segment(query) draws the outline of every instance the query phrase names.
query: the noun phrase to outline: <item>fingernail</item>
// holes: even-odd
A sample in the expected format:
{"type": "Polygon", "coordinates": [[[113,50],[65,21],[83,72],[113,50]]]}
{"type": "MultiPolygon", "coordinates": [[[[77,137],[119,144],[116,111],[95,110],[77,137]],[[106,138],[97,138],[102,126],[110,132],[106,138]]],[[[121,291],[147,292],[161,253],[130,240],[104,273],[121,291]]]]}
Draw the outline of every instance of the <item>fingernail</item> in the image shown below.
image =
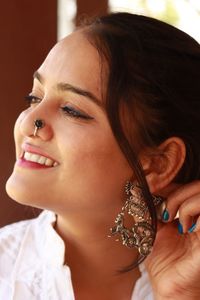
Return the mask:
{"type": "Polygon", "coordinates": [[[178,232],[181,234],[183,234],[183,228],[180,222],[178,224],[178,232]]]}
{"type": "Polygon", "coordinates": [[[194,223],[188,230],[189,233],[192,233],[196,227],[196,223],[194,223]]]}
{"type": "Polygon", "coordinates": [[[162,216],[162,220],[166,222],[167,221],[169,220],[169,213],[167,209],[165,209],[162,216]]]}

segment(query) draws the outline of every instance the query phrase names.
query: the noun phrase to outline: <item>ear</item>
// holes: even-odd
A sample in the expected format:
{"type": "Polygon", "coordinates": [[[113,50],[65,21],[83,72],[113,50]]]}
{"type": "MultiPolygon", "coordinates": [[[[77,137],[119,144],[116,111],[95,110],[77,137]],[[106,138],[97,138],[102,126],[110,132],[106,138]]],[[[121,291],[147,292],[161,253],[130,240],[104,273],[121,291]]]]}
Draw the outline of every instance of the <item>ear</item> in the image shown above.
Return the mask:
{"type": "Polygon", "coordinates": [[[145,154],[141,160],[141,161],[148,185],[151,193],[159,193],[171,183],[181,168],[184,162],[186,154],[186,148],[184,142],[180,138],[176,137],[171,137],[158,146],[156,149],[145,151],[145,154]]]}

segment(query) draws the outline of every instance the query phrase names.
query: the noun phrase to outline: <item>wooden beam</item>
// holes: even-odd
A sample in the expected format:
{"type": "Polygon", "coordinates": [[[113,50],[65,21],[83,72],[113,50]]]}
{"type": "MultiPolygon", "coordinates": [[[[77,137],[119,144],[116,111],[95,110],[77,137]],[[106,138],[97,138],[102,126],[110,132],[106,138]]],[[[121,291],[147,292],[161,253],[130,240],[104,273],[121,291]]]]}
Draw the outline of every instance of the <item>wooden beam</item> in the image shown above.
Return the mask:
{"type": "Polygon", "coordinates": [[[108,11],[108,0],[100,0],[102,1],[94,0],[76,0],[77,4],[77,13],[75,21],[77,25],[80,23],[80,19],[81,20],[85,17],[90,17],[98,15],[106,14],[108,11]]]}
{"type": "Polygon", "coordinates": [[[32,77],[33,73],[39,66],[52,46],[56,42],[57,36],[57,0],[36,0],[32,1],[22,0],[15,0],[13,1],[2,1],[0,13],[0,35],[1,39],[0,56],[0,64],[1,68],[0,75],[0,99],[1,103],[0,116],[0,142],[1,146],[0,165],[0,226],[25,218],[32,215],[26,207],[20,205],[7,197],[5,190],[5,183],[12,171],[15,159],[13,136],[13,126],[18,115],[25,107],[24,96],[30,92],[32,87],[32,77]]]}

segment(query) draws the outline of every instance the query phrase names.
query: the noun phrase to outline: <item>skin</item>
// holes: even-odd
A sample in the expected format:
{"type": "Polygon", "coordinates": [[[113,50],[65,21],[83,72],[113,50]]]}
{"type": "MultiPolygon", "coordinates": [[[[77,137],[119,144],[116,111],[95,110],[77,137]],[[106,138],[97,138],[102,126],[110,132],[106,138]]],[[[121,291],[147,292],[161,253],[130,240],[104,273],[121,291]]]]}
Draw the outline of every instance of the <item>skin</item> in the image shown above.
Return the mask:
{"type": "Polygon", "coordinates": [[[72,279],[77,299],[105,299],[115,295],[116,299],[126,299],[131,296],[135,280],[141,275],[137,269],[130,273],[116,276],[116,271],[129,264],[136,258],[137,252],[125,249],[107,236],[117,214],[121,210],[122,200],[124,196],[123,188],[126,180],[132,176],[132,171],[121,152],[115,140],[109,125],[104,109],[85,97],[66,91],[59,91],[56,87],[59,82],[69,83],[91,92],[101,101],[100,60],[98,53],[83,36],[80,32],[76,32],[59,43],[54,47],[38,71],[42,79],[34,79],[32,94],[43,100],[33,104],[19,116],[15,126],[16,155],[18,160],[22,151],[21,146],[25,143],[42,150],[59,163],[58,167],[46,169],[31,169],[19,167],[16,163],[12,174],[7,183],[7,191],[12,198],[21,203],[52,210],[58,215],[56,229],[67,245],[68,252],[67,262],[72,271],[72,279]],[[79,110],[93,118],[88,120],[73,117],[64,113],[60,108],[67,105],[79,110]],[[46,124],[44,128],[38,131],[38,135],[34,138],[33,133],[34,129],[33,122],[38,118],[44,119],[46,124]],[[101,286],[101,293],[98,292],[101,286]]]}
{"type": "Polygon", "coordinates": [[[149,273],[154,292],[155,300],[165,300],[170,299],[177,300],[181,299],[186,300],[196,300],[200,298],[200,288],[199,284],[200,268],[200,220],[199,216],[200,212],[200,193],[200,181],[194,181],[194,182],[181,186],[174,185],[168,195],[167,208],[170,216],[167,224],[159,224],[159,229],[152,253],[150,255],[145,262],[146,267],[149,273]],[[174,218],[179,211],[179,221],[183,227],[183,234],[178,233],[177,227],[178,221],[174,218]],[[196,222],[196,228],[191,232],[188,231],[191,225],[196,222]]]}
{"type": "MultiPolygon", "coordinates": [[[[21,113],[15,125],[16,161],[13,172],[8,180],[6,188],[10,197],[23,204],[51,210],[57,214],[57,223],[55,229],[62,238],[68,249],[65,261],[70,267],[75,295],[78,300],[93,299],[97,300],[108,299],[122,300],[130,299],[136,280],[141,276],[138,268],[121,275],[117,275],[116,271],[132,263],[137,258],[137,251],[128,249],[113,240],[106,238],[110,227],[114,225],[115,216],[120,212],[125,199],[124,186],[128,179],[134,179],[134,175],[124,156],[120,150],[111,130],[102,102],[102,96],[106,88],[106,83],[101,81],[101,64],[98,52],[88,41],[81,31],[77,31],[60,42],[53,48],[37,72],[41,75],[35,78],[31,94],[37,97],[37,103],[32,103],[30,107],[21,113]],[[24,145],[30,145],[35,149],[41,150],[58,162],[58,166],[46,169],[21,168],[18,163],[24,145]],[[63,91],[57,87],[61,83],[68,83],[79,87],[92,93],[99,102],[98,105],[86,97],[68,90],[63,91]],[[45,120],[45,127],[39,130],[37,136],[33,136],[34,128],[34,120],[39,118],[45,120]],[[62,110],[63,106],[72,108],[89,118],[78,118],[62,110]]],[[[178,209],[182,207],[180,218],[184,215],[186,210],[182,206],[186,200],[185,193],[180,193],[181,197],[177,201],[176,189],[171,183],[184,162],[185,154],[185,147],[183,142],[175,137],[167,140],[153,153],[147,149],[142,149],[140,157],[151,192],[166,196],[170,195],[169,199],[170,223],[160,227],[154,251],[147,261],[147,266],[157,299],[164,299],[168,292],[160,288],[163,282],[169,281],[172,272],[175,279],[179,279],[174,267],[174,261],[164,259],[169,253],[166,247],[160,247],[164,229],[165,243],[177,242],[177,230],[173,218],[178,209]],[[160,255],[161,264],[152,263],[157,255],[160,255]],[[166,263],[169,271],[165,273],[166,263]]],[[[199,214],[200,210],[195,209],[200,188],[196,184],[186,187],[188,198],[192,197],[193,215],[199,214]]],[[[174,254],[175,262],[179,262],[181,255],[182,251],[179,258],[174,254]]],[[[181,267],[184,272],[184,259],[181,267]]],[[[106,67],[103,74],[106,79],[106,67]]],[[[180,241],[180,252],[183,247],[180,241]]],[[[198,251],[200,246],[196,240],[198,251]]],[[[189,217],[188,224],[192,221],[189,217]]],[[[199,277],[199,272],[194,277],[199,277]]]]}

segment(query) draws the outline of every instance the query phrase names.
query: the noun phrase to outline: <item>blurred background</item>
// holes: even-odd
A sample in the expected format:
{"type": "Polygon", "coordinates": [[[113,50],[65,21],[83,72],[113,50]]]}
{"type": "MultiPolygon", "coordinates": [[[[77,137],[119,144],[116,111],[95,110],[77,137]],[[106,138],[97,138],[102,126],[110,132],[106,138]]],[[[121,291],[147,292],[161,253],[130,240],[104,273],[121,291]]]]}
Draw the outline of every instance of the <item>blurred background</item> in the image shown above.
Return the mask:
{"type": "Polygon", "coordinates": [[[31,91],[33,73],[39,66],[53,45],[63,37],[73,31],[76,25],[82,18],[116,11],[125,11],[154,17],[165,21],[183,30],[200,42],[200,0],[92,0],[36,0],[32,1],[22,0],[13,0],[1,2],[0,21],[0,37],[1,41],[0,54],[0,94],[1,98],[0,123],[0,136],[1,144],[0,167],[0,226],[23,219],[32,217],[37,215],[38,211],[31,208],[20,205],[8,198],[5,192],[5,182],[12,170],[15,160],[13,137],[13,129],[14,123],[18,115],[25,107],[24,97],[31,91]]]}

